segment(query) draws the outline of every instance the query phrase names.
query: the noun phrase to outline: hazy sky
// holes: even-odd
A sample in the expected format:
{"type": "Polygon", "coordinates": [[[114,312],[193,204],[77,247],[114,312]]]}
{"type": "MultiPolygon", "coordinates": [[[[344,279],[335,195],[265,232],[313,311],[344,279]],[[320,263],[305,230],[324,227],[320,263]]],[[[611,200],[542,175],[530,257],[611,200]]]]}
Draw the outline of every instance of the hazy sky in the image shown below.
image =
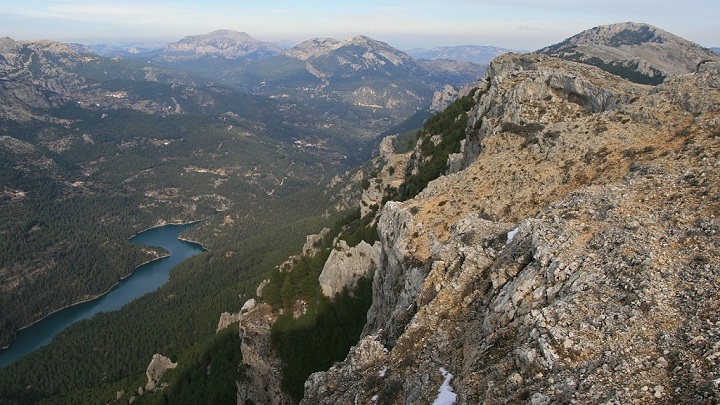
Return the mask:
{"type": "Polygon", "coordinates": [[[558,42],[583,30],[599,25],[629,21],[649,23],[707,47],[720,46],[720,1],[716,0],[639,0],[551,0],[543,1],[521,0],[330,0],[207,0],[203,1],[171,0],[0,0],[0,37],[8,36],[14,39],[47,39],[88,44],[115,42],[140,41],[174,42],[185,36],[202,34],[219,29],[231,29],[246,32],[257,39],[267,41],[287,40],[296,42],[317,37],[332,37],[341,39],[360,34],[384,41],[399,49],[448,45],[491,45],[520,50],[533,50],[558,42]]]}

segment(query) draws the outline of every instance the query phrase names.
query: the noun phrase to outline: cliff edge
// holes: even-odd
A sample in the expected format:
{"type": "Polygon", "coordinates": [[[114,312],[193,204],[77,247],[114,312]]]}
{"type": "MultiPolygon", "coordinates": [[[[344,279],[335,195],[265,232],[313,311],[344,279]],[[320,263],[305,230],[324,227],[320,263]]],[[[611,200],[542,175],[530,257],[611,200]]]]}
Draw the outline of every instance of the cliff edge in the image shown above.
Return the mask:
{"type": "Polygon", "coordinates": [[[656,87],[633,83],[595,67],[535,54],[501,56],[493,62],[483,83],[488,87],[475,94],[476,105],[469,113],[465,140],[454,173],[436,179],[412,200],[385,203],[378,224],[381,254],[373,285],[373,302],[361,342],[351,350],[346,360],[307,379],[303,404],[393,403],[429,403],[447,394],[457,403],[711,403],[720,397],[720,221],[720,64],[703,62],[694,73],[674,76],[656,87]]]}

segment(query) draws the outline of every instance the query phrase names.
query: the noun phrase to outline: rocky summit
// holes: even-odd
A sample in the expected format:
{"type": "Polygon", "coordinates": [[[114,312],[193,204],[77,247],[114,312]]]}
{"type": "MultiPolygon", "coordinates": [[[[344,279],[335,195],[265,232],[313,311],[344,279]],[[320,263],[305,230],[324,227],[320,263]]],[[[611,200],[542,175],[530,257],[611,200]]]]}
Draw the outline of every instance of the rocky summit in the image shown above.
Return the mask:
{"type": "Polygon", "coordinates": [[[363,336],[344,361],[311,376],[305,384],[304,404],[406,404],[443,402],[462,404],[491,403],[715,403],[720,397],[720,187],[720,63],[704,62],[690,73],[671,75],[659,87],[637,84],[592,66],[537,54],[500,56],[492,63],[485,78],[477,84],[461,153],[450,156],[452,172],[435,180],[412,200],[385,203],[378,221],[381,256],[374,276],[373,301],[363,336]]]}
{"type": "Polygon", "coordinates": [[[710,60],[719,61],[718,55],[711,51],[675,35],[648,24],[627,22],[597,27],[584,31],[557,44],[541,49],[539,53],[594,65],[633,81],[649,84],[659,84],[666,78],[674,75],[694,72],[699,63],[710,60]]]}

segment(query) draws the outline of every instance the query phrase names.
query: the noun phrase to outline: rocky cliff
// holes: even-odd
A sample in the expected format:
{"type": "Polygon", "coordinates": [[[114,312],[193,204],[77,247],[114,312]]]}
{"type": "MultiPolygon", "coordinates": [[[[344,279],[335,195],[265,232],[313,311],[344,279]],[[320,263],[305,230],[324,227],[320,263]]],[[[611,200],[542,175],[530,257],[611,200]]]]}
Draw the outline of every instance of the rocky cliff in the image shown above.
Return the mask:
{"type": "Polygon", "coordinates": [[[362,240],[357,246],[349,247],[346,242],[341,240],[331,252],[319,277],[318,281],[322,289],[322,293],[326,296],[332,298],[346,288],[351,291],[355,288],[358,280],[362,277],[371,275],[376,270],[379,258],[380,249],[377,241],[373,246],[362,240]]]}
{"type": "Polygon", "coordinates": [[[251,403],[280,405],[293,403],[291,399],[281,391],[281,362],[272,348],[270,330],[277,317],[270,306],[266,304],[260,304],[251,308],[245,312],[241,312],[239,327],[240,336],[242,340],[241,347],[243,362],[240,369],[244,371],[244,375],[237,383],[237,404],[251,403]]]}
{"type": "Polygon", "coordinates": [[[326,372],[313,374],[306,382],[304,404],[390,403],[431,403],[441,395],[454,396],[455,403],[712,403],[720,397],[720,287],[720,222],[720,143],[720,64],[703,62],[694,73],[673,76],[657,87],[635,84],[592,66],[532,54],[500,56],[490,67],[470,115],[457,172],[438,178],[412,200],[386,203],[378,224],[382,256],[373,283],[373,300],[363,338],[346,359],[326,372]]]}

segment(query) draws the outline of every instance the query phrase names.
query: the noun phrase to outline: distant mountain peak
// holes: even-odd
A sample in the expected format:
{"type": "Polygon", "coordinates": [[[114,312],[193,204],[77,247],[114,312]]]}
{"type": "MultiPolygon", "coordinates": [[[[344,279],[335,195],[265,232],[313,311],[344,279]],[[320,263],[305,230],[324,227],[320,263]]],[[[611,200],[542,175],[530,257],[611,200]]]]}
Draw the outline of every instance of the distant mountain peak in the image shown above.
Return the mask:
{"type": "Polygon", "coordinates": [[[452,46],[436,47],[429,50],[420,48],[412,49],[407,51],[408,54],[417,59],[436,60],[448,60],[481,64],[489,64],[494,58],[503,54],[512,52],[519,53],[520,51],[490,46],[464,45],[459,46],[452,46]]]}
{"type": "Polygon", "coordinates": [[[668,40],[683,40],[675,35],[648,24],[631,22],[614,24],[599,26],[584,31],[568,39],[569,43],[579,44],[584,43],[600,44],[613,47],[630,46],[638,46],[647,43],[662,43],[668,40]]]}
{"type": "Polygon", "coordinates": [[[227,29],[219,29],[203,35],[199,35],[195,37],[227,36],[240,37],[246,38],[250,40],[256,40],[245,32],[227,29]]]}
{"type": "Polygon", "coordinates": [[[304,41],[288,50],[284,52],[285,55],[291,57],[302,60],[306,60],[310,58],[329,53],[331,51],[336,48],[341,41],[331,38],[315,38],[304,41]]]}
{"type": "Polygon", "coordinates": [[[286,51],[285,55],[299,59],[306,60],[310,58],[329,54],[334,51],[347,46],[358,46],[363,47],[370,51],[380,51],[382,50],[405,55],[403,52],[396,49],[384,42],[362,35],[357,35],[344,40],[339,40],[331,38],[316,38],[305,41],[286,51]]]}
{"type": "Polygon", "coordinates": [[[344,41],[343,40],[344,44],[351,44],[371,46],[389,46],[387,43],[374,39],[364,35],[358,35],[349,38],[344,41]]]}
{"type": "Polygon", "coordinates": [[[257,40],[246,33],[232,30],[221,29],[206,34],[186,37],[177,42],[168,45],[163,49],[160,59],[169,62],[198,59],[205,57],[219,57],[227,59],[257,59],[278,54],[282,51],[277,45],[257,40]]]}
{"type": "Polygon", "coordinates": [[[582,32],[559,43],[539,50],[539,53],[597,66],[609,72],[639,83],[650,84],[660,84],[669,76],[692,73],[700,62],[708,60],[720,60],[714,53],[696,44],[663,30],[648,24],[631,22],[620,23],[595,27],[582,32]]]}

